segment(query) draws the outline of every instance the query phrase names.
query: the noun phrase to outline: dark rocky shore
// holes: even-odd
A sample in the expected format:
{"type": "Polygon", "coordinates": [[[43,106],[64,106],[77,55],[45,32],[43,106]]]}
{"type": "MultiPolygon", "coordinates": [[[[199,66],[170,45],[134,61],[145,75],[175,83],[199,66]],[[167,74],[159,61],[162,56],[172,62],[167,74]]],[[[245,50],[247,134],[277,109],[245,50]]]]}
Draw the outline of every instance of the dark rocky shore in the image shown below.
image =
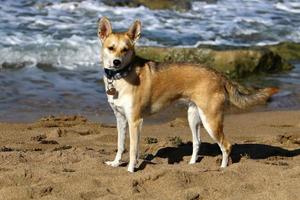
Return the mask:
{"type": "Polygon", "coordinates": [[[123,6],[134,7],[143,6],[147,7],[151,9],[172,9],[176,10],[181,11],[189,10],[191,7],[191,0],[183,0],[179,1],[173,0],[153,0],[149,1],[145,0],[104,0],[103,2],[108,5],[111,6],[123,6]]]}
{"type": "MultiPolygon", "coordinates": [[[[255,74],[279,72],[289,70],[293,68],[291,61],[296,60],[300,60],[300,44],[287,41],[276,45],[272,45],[257,47],[244,47],[212,46],[199,46],[195,48],[159,47],[137,47],[137,54],[142,57],[160,62],[189,62],[205,64],[227,74],[230,78],[240,78],[255,74]]],[[[150,9],[155,10],[170,9],[168,10],[185,11],[191,9],[192,2],[196,0],[185,0],[181,1],[171,0],[154,0],[150,1],[140,0],[113,0],[111,1],[106,0],[102,1],[107,5],[112,6],[120,6],[135,7],[144,6],[150,9]]],[[[211,4],[215,4],[218,0],[197,0],[211,4]]]]}
{"type": "Polygon", "coordinates": [[[281,44],[258,47],[225,47],[201,46],[194,48],[166,47],[137,47],[137,54],[142,57],[148,59],[160,62],[190,62],[203,64],[216,69],[227,74],[230,78],[240,78],[255,74],[279,72],[289,70],[293,68],[291,61],[300,59],[300,44],[288,42],[280,43],[281,44]]]}

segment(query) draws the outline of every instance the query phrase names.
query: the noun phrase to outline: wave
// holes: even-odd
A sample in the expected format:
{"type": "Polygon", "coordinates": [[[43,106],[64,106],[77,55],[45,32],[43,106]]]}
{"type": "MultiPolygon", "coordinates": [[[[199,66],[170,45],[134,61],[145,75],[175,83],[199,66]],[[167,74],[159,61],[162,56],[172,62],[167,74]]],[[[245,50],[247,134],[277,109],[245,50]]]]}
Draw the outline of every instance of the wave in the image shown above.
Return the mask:
{"type": "Polygon", "coordinates": [[[293,2],[283,3],[279,2],[281,3],[276,3],[275,6],[277,9],[282,10],[287,12],[300,14],[300,3],[298,2],[293,2]]]}
{"type": "Polygon", "coordinates": [[[216,1],[215,3],[208,3],[201,1],[193,1],[191,10],[184,12],[180,12],[168,10],[151,10],[142,6],[136,8],[124,7],[110,7],[97,0],[66,1],[58,0],[32,1],[28,3],[21,1],[4,1],[1,6],[0,13],[0,24],[2,28],[0,34],[0,65],[4,63],[24,63],[29,66],[33,66],[39,63],[45,63],[58,68],[77,69],[94,68],[99,66],[100,60],[99,51],[100,43],[96,35],[97,19],[102,16],[108,16],[113,23],[114,31],[125,31],[135,19],[140,19],[142,23],[142,36],[139,44],[145,46],[176,46],[185,47],[198,46],[202,44],[236,46],[258,46],[278,43],[284,41],[300,42],[300,22],[299,18],[300,8],[300,2],[277,0],[272,1],[262,0],[239,1],[231,0],[216,1]]]}
{"type": "Polygon", "coordinates": [[[99,52],[99,42],[96,40],[87,40],[81,37],[74,35],[66,40],[66,38],[59,41],[53,39],[49,37],[42,37],[33,41],[26,41],[20,40],[15,37],[7,38],[7,42],[9,42],[14,45],[0,49],[0,59],[2,63],[27,63],[26,66],[34,66],[38,63],[46,63],[55,67],[59,68],[61,67],[69,69],[75,69],[79,67],[89,68],[93,68],[99,64],[100,53],[99,52]]]}

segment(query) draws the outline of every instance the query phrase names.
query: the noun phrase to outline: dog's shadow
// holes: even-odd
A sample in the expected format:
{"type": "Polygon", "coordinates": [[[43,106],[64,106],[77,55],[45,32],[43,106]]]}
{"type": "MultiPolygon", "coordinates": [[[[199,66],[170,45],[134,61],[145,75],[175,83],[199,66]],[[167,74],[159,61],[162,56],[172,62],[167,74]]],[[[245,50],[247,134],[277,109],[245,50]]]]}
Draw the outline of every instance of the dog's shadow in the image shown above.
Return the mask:
{"type": "MultiPolygon", "coordinates": [[[[243,156],[245,156],[250,159],[266,159],[270,157],[277,156],[288,157],[292,157],[300,155],[300,149],[289,150],[279,147],[269,145],[261,144],[233,144],[232,151],[230,156],[232,160],[232,163],[236,163],[240,161],[243,156]]],[[[192,143],[188,142],[181,145],[177,147],[165,147],[158,150],[155,155],[149,154],[146,156],[145,161],[139,167],[140,170],[145,168],[147,164],[153,164],[152,161],[155,157],[161,158],[165,158],[168,160],[168,164],[178,163],[182,161],[184,156],[190,156],[192,153],[192,143]]],[[[216,144],[212,144],[203,142],[200,147],[199,155],[204,156],[216,156],[221,155],[220,147],[216,144]]]]}

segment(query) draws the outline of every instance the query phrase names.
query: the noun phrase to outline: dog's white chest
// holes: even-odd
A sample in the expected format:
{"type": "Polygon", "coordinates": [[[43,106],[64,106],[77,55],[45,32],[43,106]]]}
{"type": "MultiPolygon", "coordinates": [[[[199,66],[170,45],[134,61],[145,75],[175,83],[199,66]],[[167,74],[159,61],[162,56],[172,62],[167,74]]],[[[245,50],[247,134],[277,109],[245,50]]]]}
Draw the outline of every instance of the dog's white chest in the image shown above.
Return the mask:
{"type": "MultiPolygon", "coordinates": [[[[113,84],[113,85],[117,92],[116,95],[109,95],[107,94],[108,101],[113,108],[117,110],[126,110],[132,106],[132,96],[130,92],[129,93],[130,88],[128,88],[128,84],[123,80],[115,80],[113,84]]],[[[105,84],[107,88],[107,82],[105,79],[105,84]]]]}
{"type": "Polygon", "coordinates": [[[117,107],[124,107],[131,104],[132,98],[128,95],[123,95],[118,92],[118,96],[116,97],[115,97],[111,95],[107,95],[108,97],[108,102],[112,105],[116,106],[117,107]]]}

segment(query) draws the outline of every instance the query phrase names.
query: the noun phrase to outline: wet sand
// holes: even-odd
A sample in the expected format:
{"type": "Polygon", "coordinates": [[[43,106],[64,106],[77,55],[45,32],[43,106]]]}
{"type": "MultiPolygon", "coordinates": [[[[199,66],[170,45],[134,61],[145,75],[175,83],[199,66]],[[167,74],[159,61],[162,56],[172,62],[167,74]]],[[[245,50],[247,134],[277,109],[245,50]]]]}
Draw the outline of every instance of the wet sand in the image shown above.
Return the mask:
{"type": "MultiPolygon", "coordinates": [[[[219,169],[221,157],[218,147],[209,137],[202,127],[201,132],[202,144],[199,156],[199,162],[193,165],[188,164],[192,151],[191,134],[185,118],[177,118],[171,121],[165,121],[158,124],[154,123],[148,123],[144,126],[141,141],[140,163],[136,173],[132,174],[127,172],[128,151],[124,155],[124,166],[113,168],[104,164],[105,161],[113,159],[115,154],[117,137],[115,124],[96,123],[87,121],[84,117],[76,116],[52,117],[45,118],[33,123],[0,123],[0,199],[6,200],[15,199],[82,199],[86,200],[99,199],[211,199],[270,199],[274,200],[299,199],[300,192],[300,111],[278,111],[274,112],[260,112],[226,115],[224,125],[226,137],[234,144],[230,166],[223,170],[219,169]]],[[[127,151],[129,142],[127,138],[127,151]]]]}

